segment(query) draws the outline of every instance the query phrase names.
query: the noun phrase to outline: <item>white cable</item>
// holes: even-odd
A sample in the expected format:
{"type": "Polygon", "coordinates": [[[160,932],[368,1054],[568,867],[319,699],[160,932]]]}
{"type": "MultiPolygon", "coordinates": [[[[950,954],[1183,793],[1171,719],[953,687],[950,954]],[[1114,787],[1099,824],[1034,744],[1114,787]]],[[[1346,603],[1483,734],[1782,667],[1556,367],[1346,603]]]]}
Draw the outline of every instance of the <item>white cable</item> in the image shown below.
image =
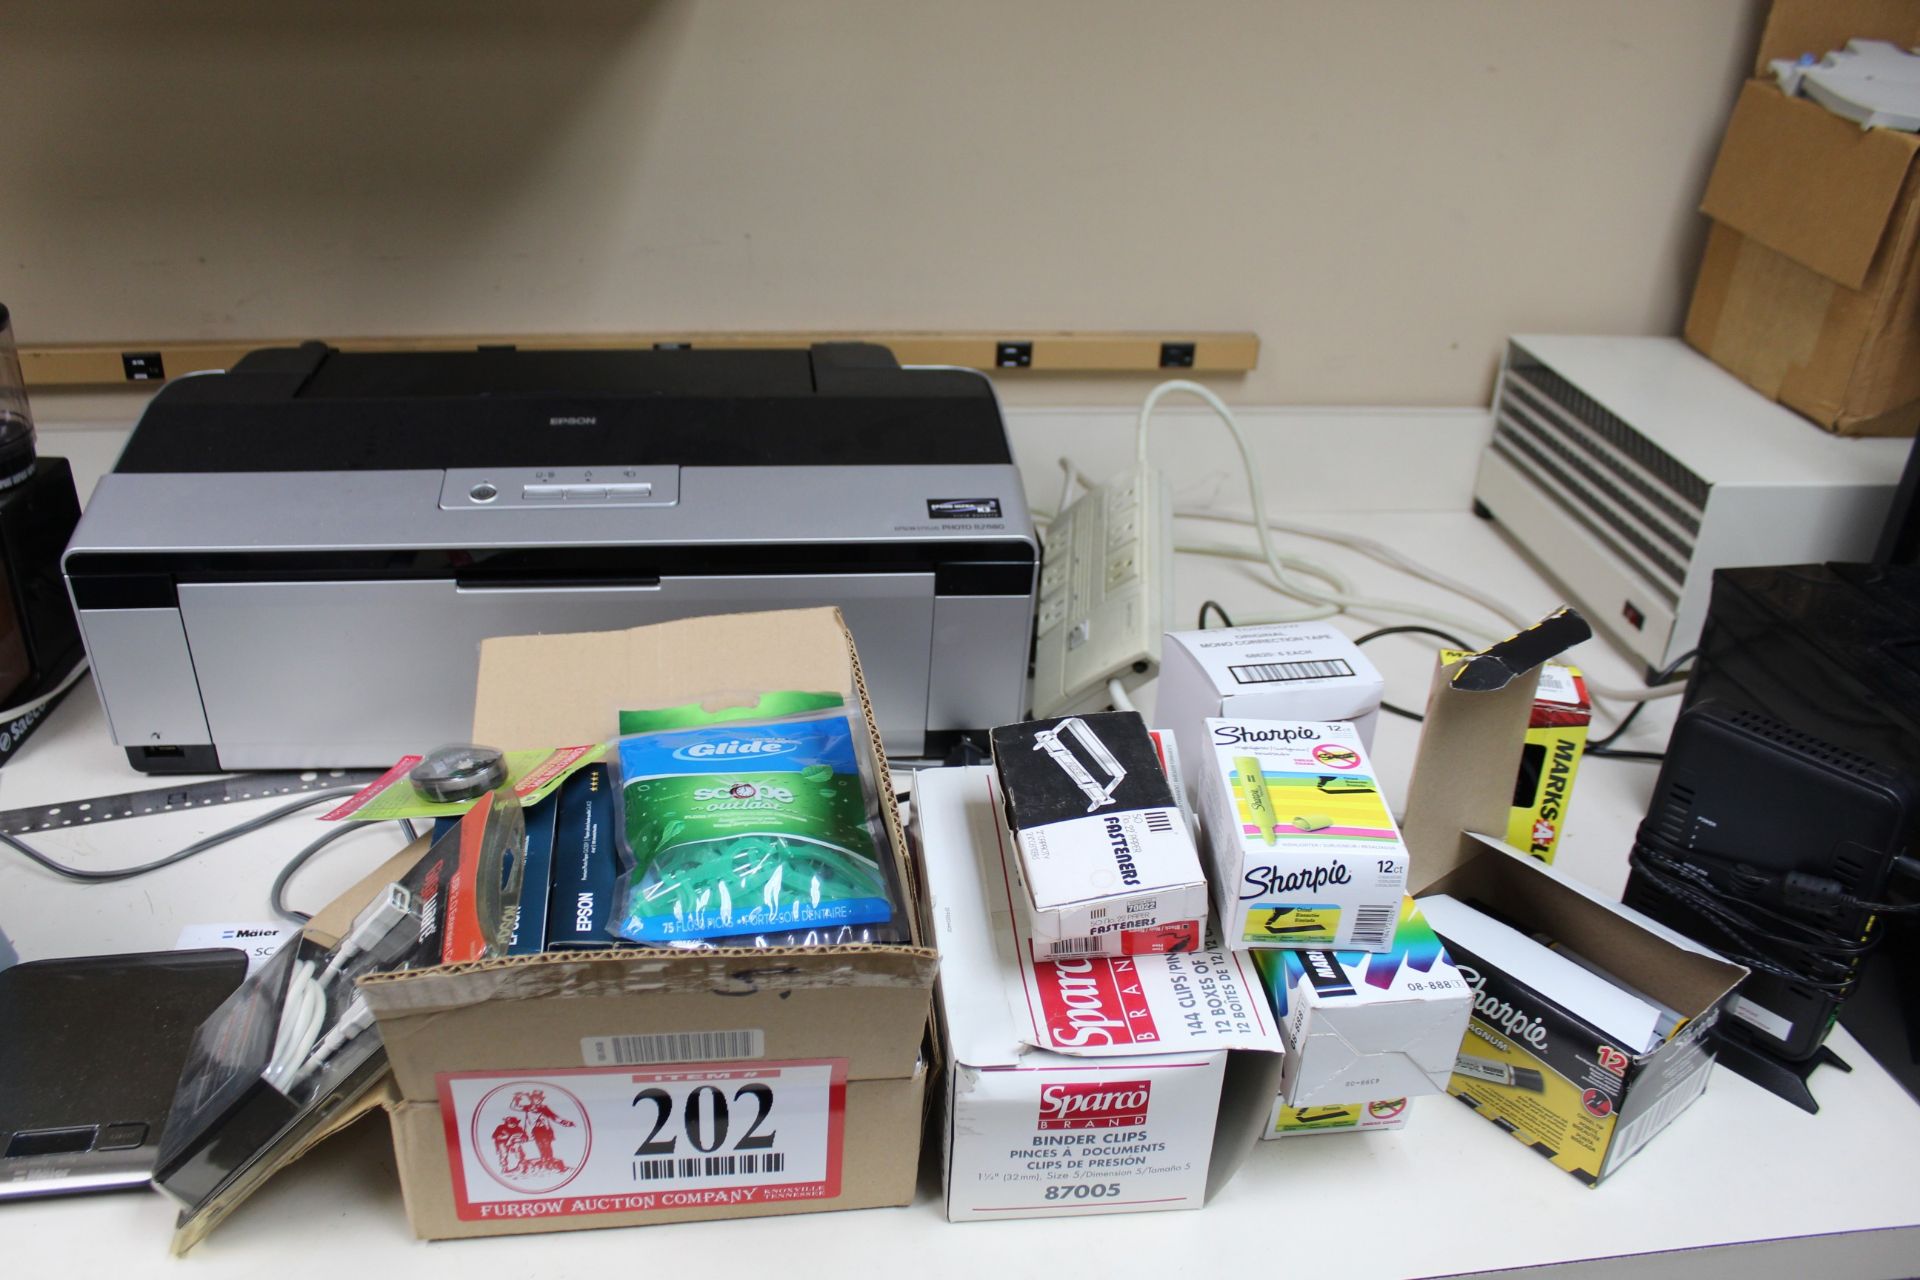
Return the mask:
{"type": "Polygon", "coordinates": [[[34,711],[55,699],[71,688],[88,669],[88,661],[83,656],[53,689],[15,707],[0,711],[0,723],[7,722],[34,711]]]}
{"type": "Polygon", "coordinates": [[[305,1058],[319,1035],[326,1009],[326,995],[314,972],[314,964],[307,960],[295,965],[282,1005],[281,1017],[272,1055],[261,1077],[284,1092],[288,1086],[287,1077],[305,1058]]]}
{"type": "Polygon", "coordinates": [[[1137,710],[1118,677],[1114,677],[1108,681],[1107,690],[1115,710],[1124,712],[1137,710]]]}

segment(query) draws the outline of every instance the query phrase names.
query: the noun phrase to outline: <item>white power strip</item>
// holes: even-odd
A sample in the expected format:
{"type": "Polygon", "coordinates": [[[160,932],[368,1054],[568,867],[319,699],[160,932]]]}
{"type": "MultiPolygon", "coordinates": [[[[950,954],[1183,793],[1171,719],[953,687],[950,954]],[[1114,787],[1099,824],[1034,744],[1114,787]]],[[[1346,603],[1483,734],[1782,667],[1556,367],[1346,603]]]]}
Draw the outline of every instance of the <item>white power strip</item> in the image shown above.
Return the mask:
{"type": "Polygon", "coordinates": [[[1033,714],[1044,719],[1108,707],[1108,681],[1118,678],[1129,691],[1155,676],[1160,662],[1162,635],[1172,608],[1172,495],[1165,475],[1141,463],[1112,481],[1091,488],[1057,517],[1046,534],[1037,618],[1033,689],[1033,714]]]}

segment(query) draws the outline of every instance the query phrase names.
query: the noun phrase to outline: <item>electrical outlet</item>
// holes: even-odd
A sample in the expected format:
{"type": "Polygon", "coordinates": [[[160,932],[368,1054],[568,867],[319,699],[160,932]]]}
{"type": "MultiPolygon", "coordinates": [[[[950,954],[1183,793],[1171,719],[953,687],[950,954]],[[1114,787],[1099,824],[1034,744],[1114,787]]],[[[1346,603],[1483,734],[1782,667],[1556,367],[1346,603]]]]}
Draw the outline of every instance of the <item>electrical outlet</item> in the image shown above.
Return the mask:
{"type": "Polygon", "coordinates": [[[1053,522],[1045,538],[1034,658],[1033,711],[1039,717],[1070,715],[1110,706],[1108,681],[1117,677],[1129,691],[1154,677],[1160,664],[1161,638],[1172,610],[1172,497],[1167,478],[1149,466],[1137,466],[1113,480],[1088,490],[1053,522]]]}

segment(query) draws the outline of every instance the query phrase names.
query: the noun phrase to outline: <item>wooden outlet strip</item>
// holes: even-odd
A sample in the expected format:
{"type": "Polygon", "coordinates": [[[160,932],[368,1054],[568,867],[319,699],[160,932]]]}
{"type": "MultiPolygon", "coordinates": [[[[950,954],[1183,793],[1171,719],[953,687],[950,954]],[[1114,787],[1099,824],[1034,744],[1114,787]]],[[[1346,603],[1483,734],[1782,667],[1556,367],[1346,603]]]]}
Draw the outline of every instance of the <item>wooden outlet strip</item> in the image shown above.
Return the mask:
{"type": "MultiPolygon", "coordinates": [[[[469,349],[479,346],[511,346],[530,349],[593,349],[680,346],[716,348],[801,348],[822,341],[865,341],[888,346],[903,365],[946,365],[1017,372],[1080,374],[1138,373],[1162,375],[1244,373],[1257,367],[1259,336],[1244,331],[1048,332],[1011,330],[993,333],[933,332],[830,333],[826,332],[597,334],[368,338],[326,338],[330,345],[348,351],[420,351],[469,349]]],[[[94,389],[165,380],[188,373],[229,368],[247,352],[263,347],[295,345],[296,339],[22,345],[18,353],[28,388],[94,389]]]]}

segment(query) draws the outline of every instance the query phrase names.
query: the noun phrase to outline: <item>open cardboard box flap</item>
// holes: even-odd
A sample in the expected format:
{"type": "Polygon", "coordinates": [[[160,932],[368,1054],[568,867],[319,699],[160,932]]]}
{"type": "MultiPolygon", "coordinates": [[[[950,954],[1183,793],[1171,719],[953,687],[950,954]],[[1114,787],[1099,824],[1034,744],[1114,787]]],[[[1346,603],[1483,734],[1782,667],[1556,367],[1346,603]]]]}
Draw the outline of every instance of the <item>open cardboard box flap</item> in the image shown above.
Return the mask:
{"type": "Polygon", "coordinates": [[[1920,145],[1920,137],[1886,129],[1865,130],[1810,100],[1787,97],[1773,84],[1752,80],[1742,88],[1699,209],[1709,216],[1850,290],[1864,287],[1892,225],[1920,145]]]}
{"type": "Polygon", "coordinates": [[[1414,896],[1440,892],[1480,899],[1538,927],[1604,964],[1619,977],[1690,1015],[1706,1010],[1746,973],[1697,944],[1505,845],[1496,834],[1504,831],[1541,665],[1592,634],[1589,625],[1572,609],[1561,609],[1536,625],[1480,653],[1443,666],[1432,686],[1410,787],[1403,837],[1410,853],[1414,896]]]}
{"type": "MultiPolygon", "coordinates": [[[[902,1128],[918,1129],[928,1072],[927,1032],[937,953],[927,945],[691,950],[632,948],[516,957],[366,977],[357,984],[375,1013],[392,1072],[249,1180],[175,1245],[188,1249],[268,1177],[361,1116],[384,1107],[392,1119],[417,1233],[433,1237],[464,1234],[443,1202],[447,1157],[435,1083],[438,1072],[579,1067],[584,1039],[656,1031],[691,1032],[754,1029],[765,1032],[770,1057],[847,1060],[849,1150],[863,1152],[868,1165],[847,1175],[844,1205],[898,1203],[901,1186],[910,1194],[918,1143],[898,1140],[902,1128]]],[[[839,692],[865,713],[884,813],[902,884],[914,893],[898,811],[851,638],[838,610],[829,608],[686,620],[622,632],[502,638],[483,642],[474,739],[510,750],[608,738],[619,709],[741,702],[776,688],[839,692]]],[[[317,913],[305,931],[319,941],[337,942],[363,906],[426,852],[423,837],[317,913]]],[[[739,1209],[715,1207],[656,1214],[656,1220],[734,1216],[739,1209]]],[[[531,1221],[494,1228],[514,1231],[563,1229],[550,1222],[531,1221]]],[[[924,920],[910,913],[915,943],[929,936],[924,920]]],[[[641,1214],[564,1225],[615,1225],[641,1214]]],[[[788,1212],[807,1205],[770,1205],[761,1212],[788,1212]]]]}
{"type": "MultiPolygon", "coordinates": [[[[529,1046],[540,1045],[549,1065],[578,1065],[583,1040],[629,1033],[611,998],[643,994],[650,1027],[685,1032],[761,1028],[786,1057],[845,1057],[850,1081],[913,1076],[938,958],[932,948],[917,946],[689,950],[634,948],[505,958],[371,977],[360,984],[381,1028],[403,1100],[433,1101],[436,1073],[530,1067],[529,1046]],[[845,991],[861,990],[859,1018],[845,1017],[845,991]]],[[[852,638],[837,608],[820,608],[694,618],[618,631],[491,638],[482,642],[473,739],[508,751],[606,739],[622,709],[649,709],[697,702],[714,708],[754,701],[762,692],[787,689],[838,693],[866,713],[880,796],[901,882],[917,902],[893,790],[863,689],[852,638]]],[[[915,910],[908,911],[915,943],[928,936],[915,910]]]]}

